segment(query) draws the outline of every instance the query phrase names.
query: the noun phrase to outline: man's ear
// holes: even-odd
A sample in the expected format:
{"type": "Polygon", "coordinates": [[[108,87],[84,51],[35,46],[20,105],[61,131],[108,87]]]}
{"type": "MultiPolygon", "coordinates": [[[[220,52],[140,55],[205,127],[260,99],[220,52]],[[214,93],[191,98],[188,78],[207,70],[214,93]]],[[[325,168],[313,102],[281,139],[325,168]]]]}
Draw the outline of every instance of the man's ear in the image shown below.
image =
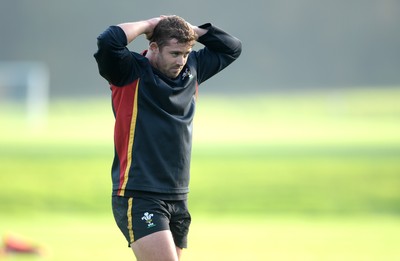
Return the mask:
{"type": "Polygon", "coordinates": [[[159,48],[156,42],[151,42],[149,45],[149,49],[153,52],[158,52],[159,48]]]}

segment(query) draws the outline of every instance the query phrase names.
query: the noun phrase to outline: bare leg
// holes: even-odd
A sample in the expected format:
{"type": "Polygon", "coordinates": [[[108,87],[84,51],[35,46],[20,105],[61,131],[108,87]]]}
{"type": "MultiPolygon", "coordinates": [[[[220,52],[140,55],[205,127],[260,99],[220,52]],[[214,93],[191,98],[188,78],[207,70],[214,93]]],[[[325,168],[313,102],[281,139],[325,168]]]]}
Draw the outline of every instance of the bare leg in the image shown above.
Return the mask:
{"type": "Polygon", "coordinates": [[[181,249],[176,247],[175,246],[171,232],[168,229],[163,231],[157,232],[141,238],[133,243],[131,247],[138,261],[178,261],[181,254],[181,249]]]}
{"type": "Polygon", "coordinates": [[[180,260],[182,252],[182,249],[178,247],[176,247],[176,251],[178,258],[178,260],[180,260]]]}

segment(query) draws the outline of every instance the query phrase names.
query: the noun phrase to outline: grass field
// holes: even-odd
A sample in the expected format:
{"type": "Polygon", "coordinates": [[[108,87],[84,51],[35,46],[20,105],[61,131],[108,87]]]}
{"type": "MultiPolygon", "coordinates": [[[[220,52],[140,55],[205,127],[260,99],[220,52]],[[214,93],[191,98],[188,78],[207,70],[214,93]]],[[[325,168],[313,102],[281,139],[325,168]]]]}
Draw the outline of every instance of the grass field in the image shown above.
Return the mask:
{"type": "MultiPolygon", "coordinates": [[[[398,260],[400,256],[398,245],[400,238],[400,221],[394,217],[348,217],[344,218],[332,217],[327,218],[277,217],[252,217],[240,218],[236,217],[214,218],[195,215],[192,226],[189,239],[189,249],[184,251],[184,260],[202,261],[207,260],[307,260],[312,261],[329,260],[359,260],[365,261],[388,260],[398,260]]],[[[16,231],[44,248],[45,255],[41,257],[29,256],[9,256],[6,260],[24,261],[49,260],[59,261],[74,260],[134,260],[133,255],[113,223],[110,215],[87,215],[78,214],[74,215],[35,215],[24,219],[20,217],[16,219],[11,217],[1,218],[0,231],[16,231]]]]}
{"type": "MultiPolygon", "coordinates": [[[[292,92],[244,97],[214,96],[200,96],[195,123],[190,202],[193,219],[189,248],[184,255],[186,260],[399,260],[400,254],[395,242],[400,242],[400,128],[400,88],[292,92]]],[[[0,104],[0,233],[17,233],[32,239],[47,248],[48,255],[44,257],[12,256],[6,260],[133,260],[132,255],[115,225],[110,212],[110,169],[113,149],[112,144],[113,117],[108,99],[60,100],[51,102],[47,126],[34,128],[26,123],[24,110],[14,104],[0,104]]]]}

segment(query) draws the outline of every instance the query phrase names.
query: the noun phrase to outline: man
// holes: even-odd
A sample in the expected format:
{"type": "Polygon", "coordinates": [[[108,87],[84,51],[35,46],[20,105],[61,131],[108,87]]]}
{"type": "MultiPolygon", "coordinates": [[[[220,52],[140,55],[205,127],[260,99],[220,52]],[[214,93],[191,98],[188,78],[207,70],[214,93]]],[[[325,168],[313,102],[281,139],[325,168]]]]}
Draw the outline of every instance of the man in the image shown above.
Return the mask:
{"type": "Polygon", "coordinates": [[[198,86],[237,59],[241,52],[241,41],[212,25],[193,26],[178,16],[162,16],[147,20],[122,24],[110,27],[98,37],[98,50],[94,55],[98,64],[100,74],[109,82],[112,93],[112,106],[116,121],[114,133],[115,156],[112,167],[113,195],[112,205],[115,219],[138,260],[179,260],[182,249],[187,247],[187,236],[191,218],[187,208],[187,199],[192,138],[192,125],[198,86]],[[148,49],[141,54],[129,51],[126,46],[143,33],[149,41],[148,49]],[[198,51],[191,51],[196,41],[202,43],[205,47],[198,51]]]}

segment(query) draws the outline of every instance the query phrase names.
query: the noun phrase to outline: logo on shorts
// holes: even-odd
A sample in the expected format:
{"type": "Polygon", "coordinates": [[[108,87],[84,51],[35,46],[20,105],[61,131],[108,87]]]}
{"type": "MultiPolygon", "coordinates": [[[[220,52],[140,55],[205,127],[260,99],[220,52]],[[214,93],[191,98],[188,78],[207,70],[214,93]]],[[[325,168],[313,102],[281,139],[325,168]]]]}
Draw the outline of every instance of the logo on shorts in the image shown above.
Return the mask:
{"type": "Polygon", "coordinates": [[[148,212],[145,212],[143,217],[141,219],[145,221],[147,224],[147,228],[150,228],[156,226],[153,222],[152,218],[153,216],[153,214],[149,214],[148,212]]]}

